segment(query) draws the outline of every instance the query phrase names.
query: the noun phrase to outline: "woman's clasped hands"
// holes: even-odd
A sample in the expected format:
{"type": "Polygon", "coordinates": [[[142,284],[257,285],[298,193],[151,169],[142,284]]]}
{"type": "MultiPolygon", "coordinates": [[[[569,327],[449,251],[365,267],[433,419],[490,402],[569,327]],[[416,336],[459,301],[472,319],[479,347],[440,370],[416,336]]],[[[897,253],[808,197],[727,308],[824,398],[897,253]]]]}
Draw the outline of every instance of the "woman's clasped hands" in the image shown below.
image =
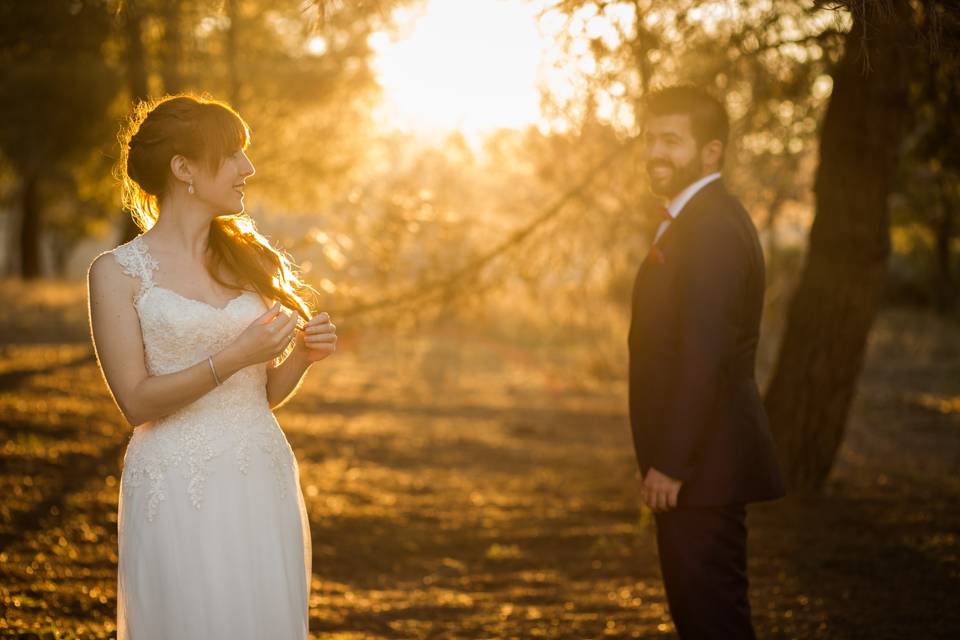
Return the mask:
{"type": "Polygon", "coordinates": [[[229,348],[239,359],[240,368],[277,358],[284,352],[296,334],[297,347],[303,349],[303,354],[307,361],[311,363],[325,359],[335,352],[337,342],[336,327],[326,312],[315,315],[306,323],[298,326],[299,316],[295,313],[287,310],[277,301],[273,306],[252,322],[235,340],[229,348]]]}

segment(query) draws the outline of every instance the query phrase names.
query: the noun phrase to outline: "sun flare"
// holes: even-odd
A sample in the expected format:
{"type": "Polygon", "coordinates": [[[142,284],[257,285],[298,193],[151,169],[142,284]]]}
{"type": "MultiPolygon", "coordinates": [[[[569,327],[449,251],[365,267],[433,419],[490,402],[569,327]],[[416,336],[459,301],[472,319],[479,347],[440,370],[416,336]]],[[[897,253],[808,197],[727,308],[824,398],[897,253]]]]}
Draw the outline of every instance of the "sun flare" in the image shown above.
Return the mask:
{"type": "Polygon", "coordinates": [[[501,0],[427,0],[417,11],[405,10],[398,14],[399,31],[394,37],[380,31],[371,37],[370,43],[375,52],[374,66],[385,95],[377,117],[386,127],[425,132],[455,130],[474,135],[505,127],[521,127],[537,122],[540,114],[538,76],[542,46],[533,3],[508,2],[501,0]]]}

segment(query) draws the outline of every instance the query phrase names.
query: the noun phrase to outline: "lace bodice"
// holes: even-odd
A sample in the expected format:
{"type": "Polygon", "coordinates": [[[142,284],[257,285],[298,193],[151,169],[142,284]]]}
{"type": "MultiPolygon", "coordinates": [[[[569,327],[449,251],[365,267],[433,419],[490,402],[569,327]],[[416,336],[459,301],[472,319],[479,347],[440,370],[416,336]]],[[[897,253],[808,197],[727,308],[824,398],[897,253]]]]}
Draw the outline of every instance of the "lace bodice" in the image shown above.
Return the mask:
{"type": "MultiPolygon", "coordinates": [[[[124,465],[124,484],[132,490],[147,484],[150,492],[150,520],[156,515],[160,502],[165,499],[164,476],[177,470],[189,478],[189,496],[196,508],[201,508],[207,463],[217,456],[230,455],[236,459],[236,468],[244,474],[252,455],[266,454],[275,468],[281,491],[288,486],[283,475],[289,464],[289,446],[272,413],[266,395],[267,367],[266,363],[242,369],[196,401],[163,418],[137,427],[128,447],[124,465]]],[[[141,235],[111,251],[126,274],[137,279],[140,285],[133,302],[140,321],[147,372],[153,376],[174,373],[202,362],[225,347],[267,308],[260,296],[246,290],[220,308],[184,296],[154,283],[154,276],[160,266],[150,253],[141,235]]]]}
{"type": "MultiPolygon", "coordinates": [[[[154,274],[160,266],[150,254],[146,243],[140,235],[115,249],[113,254],[125,273],[139,280],[140,285],[134,301],[141,323],[147,370],[152,376],[175,372],[190,366],[223,349],[255,318],[266,310],[261,299],[254,292],[245,291],[220,308],[181,295],[154,283],[154,274]]],[[[265,382],[265,370],[251,367],[240,372],[228,380],[225,389],[235,389],[245,385],[242,380],[254,377],[246,383],[265,382]]]]}

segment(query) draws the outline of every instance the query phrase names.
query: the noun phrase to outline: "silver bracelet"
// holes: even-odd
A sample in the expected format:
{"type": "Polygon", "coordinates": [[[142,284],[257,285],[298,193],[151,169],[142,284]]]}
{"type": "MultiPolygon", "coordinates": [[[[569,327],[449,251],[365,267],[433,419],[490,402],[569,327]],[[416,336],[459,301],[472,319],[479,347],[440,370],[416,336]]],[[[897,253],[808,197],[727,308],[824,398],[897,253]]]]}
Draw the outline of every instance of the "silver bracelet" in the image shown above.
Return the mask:
{"type": "Polygon", "coordinates": [[[222,384],[220,379],[215,368],[212,358],[212,356],[208,356],[208,363],[214,378],[217,386],[219,386],[222,384]]]}

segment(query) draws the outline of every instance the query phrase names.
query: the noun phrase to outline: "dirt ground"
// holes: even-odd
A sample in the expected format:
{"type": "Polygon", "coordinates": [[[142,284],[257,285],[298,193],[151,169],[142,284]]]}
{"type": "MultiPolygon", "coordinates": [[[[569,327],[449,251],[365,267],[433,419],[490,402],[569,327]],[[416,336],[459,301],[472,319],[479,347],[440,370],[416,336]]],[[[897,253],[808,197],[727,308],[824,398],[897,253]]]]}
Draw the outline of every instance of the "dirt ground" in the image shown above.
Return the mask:
{"type": "MultiPolygon", "coordinates": [[[[659,577],[651,518],[639,508],[622,381],[598,384],[534,351],[440,335],[398,348],[390,338],[355,335],[335,358],[312,369],[299,396],[277,414],[298,457],[314,542],[310,632],[318,638],[674,638],[659,577]]],[[[750,509],[750,592],[756,627],[762,638],[960,638],[960,334],[957,324],[923,312],[890,310],[878,320],[845,445],[825,496],[814,499],[791,498],[750,509]]],[[[130,432],[109,399],[87,343],[82,288],[66,285],[32,293],[0,320],[0,638],[109,638],[115,629],[116,503],[122,453],[130,432]]]]}

